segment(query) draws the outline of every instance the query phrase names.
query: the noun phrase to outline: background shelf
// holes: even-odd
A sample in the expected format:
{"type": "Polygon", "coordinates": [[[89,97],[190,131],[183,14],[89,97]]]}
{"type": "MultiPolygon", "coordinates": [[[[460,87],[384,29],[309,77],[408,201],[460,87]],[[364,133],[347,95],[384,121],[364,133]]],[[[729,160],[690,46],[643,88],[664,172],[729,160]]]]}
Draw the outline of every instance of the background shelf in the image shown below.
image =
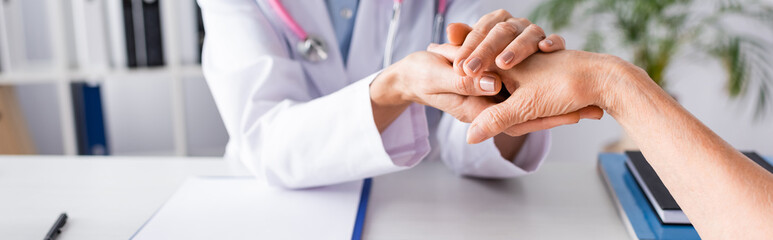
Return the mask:
{"type": "Polygon", "coordinates": [[[59,154],[74,155],[78,153],[78,137],[71,87],[73,83],[86,83],[90,86],[99,86],[108,146],[112,155],[172,155],[219,156],[223,154],[228,137],[204,78],[199,62],[200,54],[200,40],[198,8],[194,0],[5,0],[0,2],[0,86],[14,86],[38,154],[59,154]],[[163,47],[163,65],[150,67],[128,67],[126,30],[123,14],[124,4],[140,4],[141,16],[147,6],[157,6],[160,24],[144,26],[160,28],[163,47]]]}

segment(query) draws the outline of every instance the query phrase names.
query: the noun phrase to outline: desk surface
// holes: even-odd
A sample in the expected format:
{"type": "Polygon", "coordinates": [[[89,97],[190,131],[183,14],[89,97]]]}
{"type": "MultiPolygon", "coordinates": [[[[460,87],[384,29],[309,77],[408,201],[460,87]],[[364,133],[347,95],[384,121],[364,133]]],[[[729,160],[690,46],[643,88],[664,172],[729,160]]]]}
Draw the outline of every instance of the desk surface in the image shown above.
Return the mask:
{"type": "MultiPolygon", "coordinates": [[[[595,164],[547,161],[537,173],[520,178],[505,180],[485,180],[465,178],[454,175],[439,162],[429,161],[409,170],[375,178],[365,224],[364,239],[557,239],[577,238],[600,239],[626,239],[628,235],[597,172],[595,164]]],[[[118,157],[30,157],[0,156],[0,239],[38,239],[43,237],[61,211],[66,211],[70,217],[60,239],[126,239],[134,233],[174,192],[187,177],[199,175],[238,175],[223,160],[215,158],[140,158],[118,157]]]]}

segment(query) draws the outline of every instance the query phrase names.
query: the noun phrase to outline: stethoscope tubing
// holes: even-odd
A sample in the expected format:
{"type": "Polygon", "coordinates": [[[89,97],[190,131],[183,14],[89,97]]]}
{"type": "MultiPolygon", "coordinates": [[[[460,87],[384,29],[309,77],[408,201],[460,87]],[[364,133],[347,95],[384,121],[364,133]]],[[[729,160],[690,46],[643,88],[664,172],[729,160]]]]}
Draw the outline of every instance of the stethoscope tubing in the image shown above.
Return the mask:
{"type": "Polygon", "coordinates": [[[401,12],[402,6],[402,0],[395,0],[393,4],[393,8],[392,15],[389,26],[388,31],[387,37],[385,45],[383,61],[383,66],[384,68],[391,65],[393,50],[397,32],[399,25],[399,20],[401,12]]]}
{"type": "Polygon", "coordinates": [[[270,6],[279,17],[287,26],[300,40],[304,40],[308,38],[308,35],[302,27],[298,24],[284,7],[279,0],[267,0],[270,6]]]}
{"type": "MultiPolygon", "coordinates": [[[[299,44],[299,46],[305,45],[308,46],[312,43],[316,43],[321,46],[319,39],[312,39],[307,33],[294,19],[284,7],[279,0],[268,0],[269,5],[290,30],[303,44],[299,44]]],[[[399,21],[403,0],[394,0],[393,5],[393,11],[389,26],[386,42],[383,61],[383,68],[391,65],[393,50],[399,25],[399,21]]],[[[432,41],[438,43],[441,41],[442,27],[447,4],[447,0],[438,0],[437,5],[437,9],[434,21],[432,41]]],[[[302,51],[299,47],[299,51],[308,61],[320,61],[327,58],[326,49],[310,49],[318,53],[324,56],[316,57],[309,56],[309,48],[302,51]]]]}

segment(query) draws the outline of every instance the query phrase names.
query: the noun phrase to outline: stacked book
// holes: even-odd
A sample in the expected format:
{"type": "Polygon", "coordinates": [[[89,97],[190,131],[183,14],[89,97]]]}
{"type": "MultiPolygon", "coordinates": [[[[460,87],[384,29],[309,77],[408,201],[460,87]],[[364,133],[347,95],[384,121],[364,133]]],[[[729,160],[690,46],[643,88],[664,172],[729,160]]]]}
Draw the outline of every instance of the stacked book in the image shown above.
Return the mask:
{"type": "MultiPolygon", "coordinates": [[[[599,155],[599,172],[608,187],[620,214],[633,239],[701,239],[687,217],[673,198],[654,170],[640,152],[626,152],[625,154],[605,153],[599,155]]],[[[765,159],[752,152],[744,152],[745,155],[767,170],[773,173],[773,166],[771,166],[771,159],[765,159]]]]}

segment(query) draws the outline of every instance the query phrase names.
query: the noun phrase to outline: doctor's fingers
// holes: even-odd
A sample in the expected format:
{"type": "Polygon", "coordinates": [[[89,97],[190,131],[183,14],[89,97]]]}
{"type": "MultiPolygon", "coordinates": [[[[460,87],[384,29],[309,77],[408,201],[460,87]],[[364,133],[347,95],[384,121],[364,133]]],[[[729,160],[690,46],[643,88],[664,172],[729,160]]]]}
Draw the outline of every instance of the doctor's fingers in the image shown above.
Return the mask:
{"type": "MultiPolygon", "coordinates": [[[[497,94],[502,88],[502,83],[501,79],[496,73],[488,72],[482,74],[478,77],[465,76],[461,76],[451,71],[445,71],[439,68],[434,70],[438,75],[432,78],[429,90],[438,93],[453,93],[468,96],[492,96],[497,94]]],[[[448,44],[430,44],[427,49],[429,52],[434,53],[444,58],[449,61],[453,60],[458,52],[459,47],[448,44]]]]}
{"type": "Polygon", "coordinates": [[[466,24],[462,23],[450,23],[446,29],[447,37],[450,44],[458,46],[462,45],[466,37],[472,30],[472,28],[466,24]]]}
{"type": "Polygon", "coordinates": [[[499,76],[494,73],[485,73],[480,77],[474,77],[460,76],[451,71],[442,71],[443,73],[431,78],[432,80],[428,82],[427,90],[428,89],[430,93],[438,94],[439,93],[451,93],[466,96],[492,96],[497,94],[501,90],[502,82],[499,76]]]}
{"type": "Polygon", "coordinates": [[[580,119],[592,119],[599,120],[603,115],[603,110],[596,106],[588,106],[577,111],[565,114],[554,116],[539,118],[509,127],[504,132],[511,136],[521,136],[533,132],[554,128],[559,126],[578,123],[580,119]]]}
{"type": "Polygon", "coordinates": [[[454,60],[454,68],[457,73],[461,75],[466,75],[464,68],[464,65],[468,62],[466,59],[473,51],[486,37],[489,33],[498,23],[506,21],[513,17],[506,11],[501,9],[492,12],[481,17],[477,23],[473,26],[473,30],[467,34],[462,45],[462,52],[459,59],[454,60]]]}

